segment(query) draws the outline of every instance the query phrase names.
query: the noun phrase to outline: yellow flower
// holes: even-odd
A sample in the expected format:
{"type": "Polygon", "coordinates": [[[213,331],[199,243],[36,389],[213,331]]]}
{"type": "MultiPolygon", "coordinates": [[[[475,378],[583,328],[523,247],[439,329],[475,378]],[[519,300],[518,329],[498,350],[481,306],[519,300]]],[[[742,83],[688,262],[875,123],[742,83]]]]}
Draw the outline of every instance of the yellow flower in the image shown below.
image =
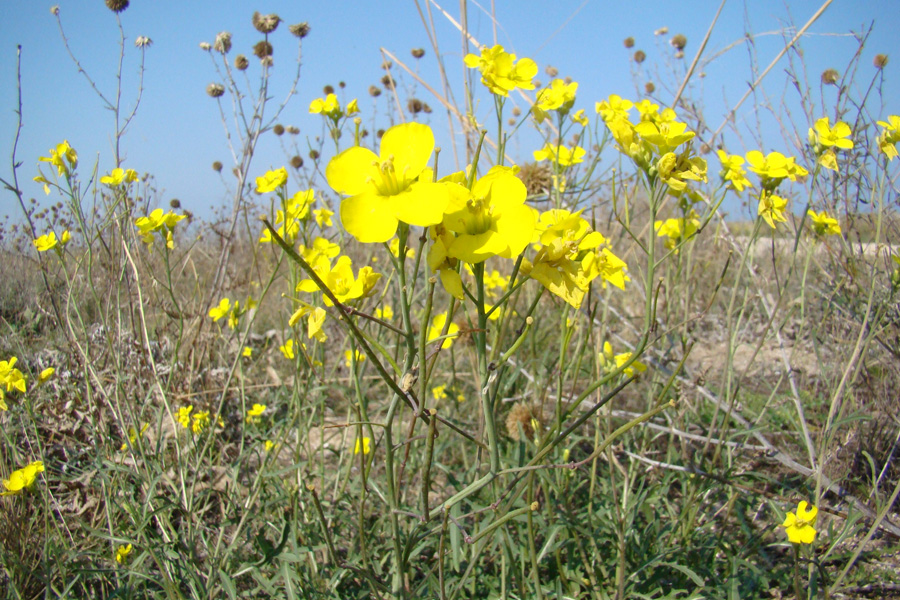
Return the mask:
{"type": "Polygon", "coordinates": [[[371,450],[371,446],[370,445],[371,441],[369,437],[363,437],[361,441],[359,438],[357,438],[354,450],[354,454],[358,454],[362,452],[364,456],[369,454],[371,450]]]}
{"type": "Polygon", "coordinates": [[[581,110],[576,111],[572,116],[573,121],[585,127],[589,125],[589,120],[585,113],[584,109],[579,109],[581,110]]]}
{"type": "Polygon", "coordinates": [[[385,321],[391,321],[394,313],[390,305],[386,305],[382,308],[376,308],[375,315],[376,317],[385,321]]]}
{"type": "Polygon", "coordinates": [[[39,383],[43,383],[51,378],[55,372],[55,368],[49,367],[40,372],[38,376],[39,383]]]}
{"type": "Polygon", "coordinates": [[[890,115],[887,122],[883,121],[877,121],[877,124],[885,129],[879,135],[878,140],[879,148],[888,158],[891,161],[898,156],[898,151],[896,145],[900,140],[900,116],[896,115],[890,115]]]}
{"type": "Polygon", "coordinates": [[[443,229],[456,235],[445,238],[447,256],[473,264],[481,262],[492,256],[515,258],[523,251],[531,239],[534,225],[533,213],[525,203],[527,191],[523,183],[516,175],[517,167],[493,166],[484,177],[477,180],[470,191],[462,185],[454,182],[459,176],[452,176],[446,184],[451,192],[451,201],[443,218],[443,229]]]}
{"type": "Polygon", "coordinates": [[[192,405],[187,406],[179,408],[178,413],[176,419],[179,424],[184,428],[188,428],[190,424],[190,416],[193,409],[192,405]]]}
{"type": "MultiPolygon", "coordinates": [[[[442,335],[443,329],[447,321],[447,313],[445,312],[435,315],[429,328],[428,339],[429,342],[436,339],[442,335]]],[[[460,329],[456,323],[450,322],[447,334],[449,337],[443,340],[441,348],[446,349],[452,345],[453,339],[460,329]]]]}
{"type": "MultiPolygon", "coordinates": [[[[346,255],[340,256],[333,267],[329,265],[327,259],[320,259],[314,269],[339,302],[344,303],[348,301],[367,297],[371,294],[377,281],[381,278],[381,274],[375,273],[371,267],[367,266],[360,268],[357,277],[353,276],[352,260],[346,255]]],[[[311,279],[301,280],[295,291],[311,293],[319,290],[318,285],[311,279]]],[[[325,295],[324,300],[326,306],[333,306],[333,302],[325,295]]]]}
{"type": "Polygon", "coordinates": [[[554,79],[551,83],[549,87],[542,90],[538,93],[535,104],[531,108],[537,122],[540,123],[546,118],[546,111],[556,110],[561,114],[567,114],[574,103],[578,86],[578,82],[572,82],[568,84],[563,79],[554,79]]]}
{"type": "MultiPolygon", "coordinates": [[[[399,258],[399,238],[394,237],[389,244],[389,249],[391,253],[394,257],[399,258]]],[[[413,259],[415,256],[415,249],[407,246],[405,255],[407,259],[413,259]]]]}
{"type": "Polygon", "coordinates": [[[704,159],[697,157],[690,157],[686,150],[678,155],[672,152],[665,153],[657,163],[657,169],[659,176],[669,187],[671,192],[683,192],[687,186],[687,181],[707,181],[707,165],[704,159]]]}
{"type": "Polygon", "coordinates": [[[266,193],[274,191],[286,183],[288,176],[286,169],[283,167],[273,171],[268,171],[262,176],[256,178],[256,191],[259,193],[266,193]]]}
{"type": "Polygon", "coordinates": [[[354,352],[348,349],[345,353],[345,366],[349,368],[352,366],[354,359],[354,355],[356,363],[362,362],[366,360],[366,355],[358,350],[354,352]]]}
{"type": "Polygon", "coordinates": [[[449,199],[445,186],[431,182],[431,178],[419,178],[426,169],[434,147],[434,135],[428,126],[416,123],[407,123],[392,127],[383,135],[379,156],[370,150],[356,146],[342,152],[331,160],[326,169],[326,177],[330,186],[337,192],[350,197],[342,201],[340,209],[341,221],[345,229],[359,241],[365,243],[387,242],[395,233],[400,222],[418,226],[429,226],[440,222],[449,199]]]}
{"type": "Polygon", "coordinates": [[[528,90],[534,89],[533,79],[538,71],[537,65],[533,60],[526,58],[516,61],[516,55],[507,53],[502,46],[496,45],[491,48],[483,47],[480,56],[469,54],[465,56],[464,61],[468,68],[478,68],[481,73],[481,82],[495,95],[507,97],[509,92],[517,88],[528,90]]]}
{"type": "Polygon", "coordinates": [[[111,174],[100,177],[100,182],[110,187],[116,187],[124,183],[129,183],[139,180],[136,171],[132,169],[123,169],[117,167],[111,171],[111,174]]]}
{"type": "Polygon", "coordinates": [[[125,564],[127,560],[133,549],[132,543],[131,545],[130,543],[126,545],[119,545],[116,551],[115,559],[117,563],[121,564],[125,564]]]}
{"type": "Polygon", "coordinates": [[[8,406],[5,401],[5,393],[1,388],[0,390],[0,411],[6,411],[8,410],[8,406]]]}
{"type": "Polygon", "coordinates": [[[701,223],[692,209],[687,218],[671,218],[664,221],[656,221],[653,226],[657,232],[658,237],[667,237],[665,244],[666,248],[671,250],[683,241],[688,239],[696,233],[701,223]]]}
{"type": "Polygon", "coordinates": [[[0,385],[5,386],[6,392],[10,392],[17,390],[22,393],[26,393],[26,381],[24,376],[20,370],[14,367],[17,361],[17,357],[13,356],[7,361],[0,361],[0,385]]]}
{"type": "Polygon", "coordinates": [[[687,131],[687,124],[675,121],[669,122],[663,122],[644,121],[634,126],[634,131],[640,135],[646,141],[655,146],[659,149],[660,154],[664,154],[670,152],[680,145],[691,140],[696,136],[695,132],[687,131]]]}
{"type": "Polygon", "coordinates": [[[432,388],[432,393],[435,400],[445,399],[448,397],[446,391],[446,385],[440,385],[432,388]]]}
{"type": "Polygon", "coordinates": [[[266,452],[268,452],[272,450],[275,446],[273,442],[269,440],[265,440],[264,444],[264,448],[266,452]]]}
{"type": "Polygon", "coordinates": [[[144,423],[138,433],[133,426],[129,426],[127,430],[127,434],[128,442],[123,442],[119,450],[123,452],[128,449],[129,443],[132,447],[135,444],[138,437],[143,435],[149,427],[149,423],[144,423]]]}
{"type": "Polygon", "coordinates": [[[191,429],[194,434],[200,434],[210,423],[209,411],[199,411],[191,416],[192,420],[191,429]]]}
{"type": "Polygon", "coordinates": [[[329,227],[333,226],[333,222],[331,218],[335,212],[322,208],[324,209],[314,209],[313,212],[315,220],[317,224],[320,228],[329,227]]]}
{"type": "Polygon", "coordinates": [[[825,147],[836,147],[842,149],[849,149],[853,148],[853,140],[847,139],[852,133],[850,127],[845,123],[839,121],[835,123],[833,128],[829,126],[829,117],[823,117],[815,122],[814,127],[809,129],[809,138],[814,141],[817,145],[825,147]]]}
{"type": "Polygon", "coordinates": [[[151,212],[148,216],[140,217],[135,221],[135,225],[138,229],[142,240],[146,245],[151,245],[153,241],[153,232],[160,232],[166,239],[166,244],[169,249],[173,248],[172,232],[176,224],[185,218],[185,215],[177,215],[171,211],[164,213],[162,209],[158,208],[151,212]]]}
{"type": "Polygon", "coordinates": [[[729,155],[722,150],[717,150],[718,156],[722,164],[722,169],[720,173],[721,178],[732,186],[738,193],[744,189],[753,186],[746,176],[746,172],[742,166],[745,161],[743,157],[735,155],[729,155]]]}
{"type": "Polygon", "coordinates": [[[291,360],[295,358],[294,347],[294,339],[289,339],[284,344],[279,347],[279,349],[286,359],[291,360]]]}
{"type": "Polygon", "coordinates": [[[747,161],[750,165],[749,170],[759,175],[762,181],[763,187],[772,191],[786,178],[794,181],[809,174],[807,170],[796,164],[793,157],[785,157],[782,153],[772,152],[764,156],[760,151],[752,150],[746,154],[747,161]]]}
{"type": "Polygon", "coordinates": [[[567,146],[547,143],[542,149],[533,152],[534,159],[539,162],[548,159],[562,167],[567,167],[584,162],[583,158],[586,152],[583,148],[576,146],[570,150],[567,146]]]}
{"type": "Polygon", "coordinates": [[[55,233],[52,231],[47,234],[40,236],[32,241],[38,252],[43,252],[48,251],[56,247],[59,242],[55,233]]]}
{"type": "Polygon", "coordinates": [[[635,105],[630,100],[624,99],[617,95],[611,94],[607,100],[595,103],[595,110],[607,124],[612,121],[619,120],[629,121],[629,110],[635,105]]]}
{"type": "Polygon", "coordinates": [[[771,228],[775,229],[775,222],[788,222],[784,214],[787,204],[786,200],[770,192],[763,191],[759,202],[758,211],[758,215],[762,217],[771,228]]]}
{"type": "Polygon", "coordinates": [[[818,509],[814,506],[810,505],[805,501],[801,501],[798,505],[796,513],[788,512],[785,521],[781,526],[785,528],[790,542],[796,544],[812,544],[815,538],[816,530],[813,526],[816,521],[818,509]]]}
{"type": "Polygon", "coordinates": [[[252,407],[248,410],[245,419],[246,423],[251,424],[260,422],[260,418],[266,410],[266,405],[262,404],[254,403],[252,407]]]}
{"type": "Polygon", "coordinates": [[[59,176],[68,176],[77,165],[78,160],[76,151],[72,148],[66,140],[65,140],[53,149],[49,149],[50,157],[39,157],[39,161],[44,162],[48,162],[57,167],[59,176]]]}
{"type": "Polygon", "coordinates": [[[346,115],[350,115],[358,113],[359,109],[357,99],[352,99],[348,104],[346,108],[346,115]]]}
{"type": "MultiPolygon", "coordinates": [[[[633,353],[629,352],[615,354],[610,343],[606,341],[603,346],[603,350],[600,356],[600,362],[603,367],[611,371],[619,369],[631,359],[633,353]]],[[[636,360],[622,371],[626,376],[631,377],[637,372],[643,372],[647,369],[646,365],[636,360]]]]}
{"type": "Polygon", "coordinates": [[[810,208],[807,213],[813,224],[813,229],[815,234],[820,236],[833,235],[841,235],[841,228],[836,218],[829,216],[827,212],[823,210],[820,214],[810,208]]]}
{"type": "Polygon", "coordinates": [[[341,117],[359,112],[358,104],[356,99],[352,100],[347,106],[346,113],[342,110],[338,99],[335,94],[331,93],[324,98],[318,98],[312,101],[309,107],[309,113],[314,114],[320,114],[330,118],[337,122],[341,117]]]}
{"type": "MultiPolygon", "coordinates": [[[[283,210],[276,210],[275,229],[279,236],[289,242],[296,236],[300,229],[300,220],[307,219],[309,212],[309,207],[315,202],[314,190],[297,191],[293,196],[285,201],[283,210]]],[[[270,243],[272,239],[271,233],[267,227],[262,232],[259,243],[270,243]]]]}
{"type": "Polygon", "coordinates": [[[44,467],[42,461],[35,461],[24,467],[11,473],[10,479],[1,481],[6,489],[4,492],[0,492],[0,496],[4,496],[20,494],[31,487],[34,483],[38,474],[44,471],[44,467]]]}
{"type": "Polygon", "coordinates": [[[219,304],[217,306],[210,309],[208,315],[216,322],[222,318],[228,315],[231,309],[230,301],[227,297],[221,299],[219,304]]]}
{"type": "Polygon", "coordinates": [[[247,346],[245,346],[242,351],[242,356],[247,358],[251,358],[252,357],[252,353],[253,351],[251,347],[247,346]]]}
{"type": "Polygon", "coordinates": [[[320,342],[325,342],[327,339],[327,335],[325,334],[323,329],[327,313],[322,307],[315,307],[310,313],[308,318],[307,329],[308,339],[316,338],[320,342]]]}

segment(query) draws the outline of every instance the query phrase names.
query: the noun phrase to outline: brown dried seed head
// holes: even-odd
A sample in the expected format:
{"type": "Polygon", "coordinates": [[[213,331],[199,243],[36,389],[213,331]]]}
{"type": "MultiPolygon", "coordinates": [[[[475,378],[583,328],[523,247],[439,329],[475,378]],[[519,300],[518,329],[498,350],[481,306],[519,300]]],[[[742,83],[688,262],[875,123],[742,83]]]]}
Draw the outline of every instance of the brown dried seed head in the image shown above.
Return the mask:
{"type": "Polygon", "coordinates": [[[381,68],[384,70],[389,70],[392,68],[393,64],[390,60],[386,60],[382,62],[381,68]]]}
{"type": "Polygon", "coordinates": [[[172,199],[171,199],[169,204],[172,209],[178,209],[181,207],[181,203],[179,199],[175,198],[174,198],[172,199]]]}
{"type": "Polygon", "coordinates": [[[325,85],[323,88],[323,92],[325,95],[332,94],[335,92],[334,87],[330,85],[325,85]]]}
{"type": "Polygon", "coordinates": [[[223,168],[223,164],[219,161],[213,161],[212,166],[213,170],[217,172],[221,172],[223,168]]]}
{"type": "Polygon", "coordinates": [[[293,168],[298,170],[303,167],[304,161],[299,155],[296,155],[291,158],[290,163],[293,168]]]}
{"type": "Polygon", "coordinates": [[[522,113],[521,109],[517,106],[514,106],[511,112],[514,117],[519,117],[522,113]]]}
{"type": "Polygon", "coordinates": [[[634,62],[638,63],[639,64],[644,62],[646,58],[646,55],[644,51],[640,50],[639,50],[634,53],[633,58],[634,62]]]}
{"type": "Polygon", "coordinates": [[[105,0],[106,5],[112,12],[119,13],[123,11],[128,8],[129,4],[129,0],[105,0]]]}
{"type": "Polygon", "coordinates": [[[525,438],[529,440],[533,438],[534,432],[532,425],[532,421],[535,417],[531,408],[527,405],[523,403],[516,403],[512,408],[507,416],[506,425],[508,435],[513,439],[519,441],[520,439],[520,429],[525,438]]]}
{"type": "Polygon", "coordinates": [[[414,58],[418,59],[422,58],[425,54],[425,50],[422,48],[416,48],[411,50],[411,53],[414,58]]]}
{"type": "Polygon", "coordinates": [[[381,89],[374,85],[371,85],[368,90],[369,94],[373,97],[377,97],[381,95],[381,89]]]}
{"type": "Polygon", "coordinates": [[[300,129],[296,126],[290,125],[291,126],[287,126],[286,130],[289,134],[294,135],[296,135],[300,133],[300,129]]]}
{"type": "Polygon", "coordinates": [[[378,129],[376,132],[376,137],[380,140],[383,136],[385,132],[385,130],[383,129],[378,129]]]}
{"type": "Polygon", "coordinates": [[[390,90],[394,89],[394,82],[392,78],[389,74],[387,74],[381,78],[381,82],[386,89],[390,90]]]}
{"type": "Polygon", "coordinates": [[[272,129],[275,134],[275,135],[280,136],[284,134],[285,130],[284,126],[280,124],[275,124],[272,129]]]}
{"type": "Polygon", "coordinates": [[[655,89],[655,84],[652,82],[646,82],[644,88],[645,86],[645,93],[650,94],[654,93],[655,89]]]}
{"type": "Polygon", "coordinates": [[[276,14],[272,13],[273,14],[261,15],[258,11],[253,14],[251,21],[253,25],[260,33],[267,34],[273,32],[281,21],[280,17],[276,14]]]}
{"type": "Polygon", "coordinates": [[[423,103],[423,112],[427,114],[430,114],[432,111],[431,107],[426,103],[423,103]]]}
{"type": "Polygon", "coordinates": [[[685,35],[681,34],[677,34],[672,37],[669,44],[677,50],[683,50],[687,43],[687,39],[685,35]]]}
{"type": "Polygon", "coordinates": [[[422,111],[423,107],[423,103],[419,100],[415,98],[410,98],[407,104],[408,110],[413,114],[417,114],[422,111]]]}
{"type": "Polygon", "coordinates": [[[878,54],[874,57],[873,62],[874,66],[878,69],[882,69],[887,65],[888,61],[888,56],[884,54],[878,54]]]}
{"type": "Polygon", "coordinates": [[[625,48],[629,49],[635,46],[635,41],[633,37],[626,37],[623,43],[625,48]]]}
{"type": "Polygon", "coordinates": [[[216,83],[212,83],[207,86],[206,91],[209,96],[214,98],[218,98],[224,95],[225,89],[223,85],[216,83]]]}
{"type": "Polygon", "coordinates": [[[297,23],[299,24],[290,25],[288,28],[291,34],[298,38],[303,39],[309,34],[310,30],[310,26],[307,22],[297,23]]]}
{"type": "Polygon", "coordinates": [[[840,77],[839,72],[835,69],[827,69],[822,73],[821,78],[821,82],[826,85],[836,85],[840,77]]]}
{"type": "Polygon", "coordinates": [[[552,66],[548,65],[545,69],[545,72],[549,77],[554,78],[558,75],[558,69],[552,66]]]}
{"type": "Polygon", "coordinates": [[[346,87],[346,83],[343,81],[339,81],[338,86],[341,89],[345,89],[346,87]]]}
{"type": "Polygon", "coordinates": [[[258,58],[263,59],[272,55],[273,53],[273,48],[271,44],[267,41],[263,40],[254,45],[253,52],[258,58]]]}
{"type": "Polygon", "coordinates": [[[217,34],[213,47],[218,52],[222,54],[227,54],[232,47],[232,36],[230,32],[224,31],[217,34]]]}
{"type": "Polygon", "coordinates": [[[249,61],[245,55],[240,54],[235,57],[234,64],[235,68],[240,71],[243,71],[247,69],[249,65],[249,61]]]}
{"type": "Polygon", "coordinates": [[[320,155],[318,151],[313,149],[312,151],[311,149],[308,155],[312,160],[316,160],[318,159],[320,155]]]}

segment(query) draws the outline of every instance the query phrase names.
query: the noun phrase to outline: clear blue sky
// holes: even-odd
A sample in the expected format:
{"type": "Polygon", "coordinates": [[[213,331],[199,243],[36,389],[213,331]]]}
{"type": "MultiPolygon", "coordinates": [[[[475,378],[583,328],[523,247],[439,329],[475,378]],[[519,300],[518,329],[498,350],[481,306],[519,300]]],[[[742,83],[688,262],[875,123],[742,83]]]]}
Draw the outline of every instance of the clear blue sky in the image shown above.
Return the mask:
{"type": "MultiPolygon", "coordinates": [[[[225,201],[225,189],[209,165],[216,159],[231,164],[218,111],[205,92],[207,84],[218,80],[209,56],[198,48],[201,41],[213,42],[217,32],[227,30],[234,35],[231,55],[246,53],[257,68],[250,47],[262,37],[249,23],[253,10],[278,13],[286,22],[272,35],[275,48],[274,98],[283,98],[294,67],[296,42],[284,25],[308,20],[313,30],[303,42],[303,68],[298,92],[280,122],[301,128],[300,140],[322,134],[321,118],[307,113],[309,101],[322,95],[322,86],[345,80],[344,101],[358,96],[365,121],[373,108],[366,89],[381,78],[382,46],[413,65],[410,48],[425,47],[426,55],[418,64],[420,74],[432,85],[439,87],[435,58],[414,1],[341,1],[325,2],[209,0],[134,0],[122,16],[126,37],[124,106],[132,106],[139,55],[132,42],[141,34],[154,40],[147,53],[144,96],[137,117],[124,139],[125,166],[156,175],[164,200],[179,197],[184,207],[202,216],[225,201]]],[[[556,3],[497,1],[497,43],[540,64],[539,80],[550,81],[542,70],[549,64],[580,83],[577,106],[594,118],[593,103],[613,93],[636,98],[636,82],[655,81],[660,101],[671,100],[675,77],[666,74],[665,62],[690,63],[720,2],[712,0],[622,2],[565,0],[556,3]],[[688,38],[685,60],[674,62],[668,40],[677,32],[688,38]],[[629,54],[641,48],[649,55],[636,79],[629,54]],[[622,46],[627,35],[637,42],[631,52],[622,46]],[[654,36],[660,27],[668,27],[668,35],[654,36]]],[[[85,174],[97,159],[102,173],[114,167],[111,146],[113,120],[65,52],[49,0],[5,0],[0,25],[0,165],[4,179],[11,175],[8,158],[15,127],[16,86],[15,82],[16,44],[22,44],[22,78],[25,124],[17,156],[24,162],[19,174],[27,197],[45,198],[38,185],[32,183],[38,157],[65,137],[77,150],[85,174]]],[[[783,45],[783,28],[792,23],[800,26],[822,5],[820,1],[728,0],[704,56],[725,52],[705,68],[692,95],[702,101],[713,128],[747,89],[751,57],[747,43],[739,43],[749,31],[755,34],[756,58],[763,69],[783,45]]],[[[813,27],[802,46],[820,113],[819,74],[829,66],[843,72],[858,46],[849,33],[873,27],[855,82],[866,86],[875,73],[871,60],[877,52],[892,55],[886,71],[885,105],[879,116],[900,111],[900,93],[893,72],[900,64],[896,34],[900,20],[897,0],[836,1],[813,27]]],[[[106,95],[114,94],[118,35],[115,18],[101,0],[60,1],[58,5],[73,50],[106,95]]],[[[462,95],[461,43],[458,32],[433,5],[435,24],[458,100],[462,95]]],[[[255,159],[254,175],[287,162],[276,136],[266,136],[255,159]]],[[[469,3],[469,32],[483,44],[495,43],[491,20],[478,4],[469,3]]],[[[415,94],[436,109],[429,119],[442,146],[449,148],[446,115],[421,87],[415,94]]],[[[765,85],[774,102],[786,92],[786,59],[774,69],[765,85]]],[[[0,190],[0,215],[19,212],[10,193],[0,190]]],[[[509,150],[518,161],[530,160],[529,136],[509,150]]],[[[740,127],[756,112],[752,100],[737,114],[740,127]]],[[[490,99],[479,90],[481,121],[489,119],[490,99]]],[[[458,21],[460,3],[443,0],[440,4],[458,21]]],[[[750,150],[737,139],[725,137],[731,152],[750,150]]],[[[833,106],[837,90],[825,89],[825,106],[833,106]]],[[[763,150],[787,150],[776,141],[763,150]]],[[[710,171],[718,171],[717,160],[711,155],[710,171]]],[[[382,115],[388,95],[380,96],[382,115]]],[[[780,138],[780,131],[765,123],[780,138]]]]}

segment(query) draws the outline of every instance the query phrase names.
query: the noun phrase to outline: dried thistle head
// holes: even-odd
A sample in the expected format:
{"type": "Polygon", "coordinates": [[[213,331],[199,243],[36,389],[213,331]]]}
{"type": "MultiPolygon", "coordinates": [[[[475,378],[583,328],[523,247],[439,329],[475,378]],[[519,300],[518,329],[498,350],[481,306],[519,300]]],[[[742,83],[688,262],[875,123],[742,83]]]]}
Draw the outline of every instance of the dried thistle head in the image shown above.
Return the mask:
{"type": "Polygon", "coordinates": [[[218,98],[224,95],[225,89],[223,85],[218,83],[211,83],[206,87],[206,92],[209,96],[214,98],[218,98]]]}
{"type": "Polygon", "coordinates": [[[223,164],[219,161],[213,161],[212,166],[213,170],[219,173],[221,172],[223,168],[223,164]]]}
{"type": "Polygon", "coordinates": [[[432,111],[431,107],[426,103],[423,103],[423,106],[422,111],[427,114],[430,114],[432,111]]]}
{"type": "Polygon", "coordinates": [[[646,54],[645,52],[641,50],[637,50],[633,55],[633,59],[635,63],[639,64],[643,63],[646,59],[646,54]]]}
{"type": "Polygon", "coordinates": [[[214,42],[213,47],[216,51],[226,55],[230,50],[232,46],[232,36],[230,32],[224,31],[219,33],[218,33],[214,42]]]}
{"type": "Polygon", "coordinates": [[[237,70],[242,71],[246,70],[249,66],[249,61],[245,55],[241,54],[235,56],[234,65],[237,70]]]}
{"type": "Polygon", "coordinates": [[[335,90],[333,86],[329,85],[324,85],[323,90],[324,95],[333,94],[335,90]]]}
{"type": "Polygon", "coordinates": [[[263,15],[256,11],[252,16],[251,20],[253,25],[260,33],[267,34],[273,32],[281,21],[280,17],[276,14],[272,13],[272,14],[263,15]]]}
{"type": "Polygon", "coordinates": [[[390,90],[394,89],[394,82],[392,77],[388,73],[381,78],[381,82],[385,88],[385,89],[390,90]]]}
{"type": "Polygon", "coordinates": [[[310,159],[315,160],[319,158],[320,154],[317,150],[313,149],[311,149],[308,155],[310,159]]]}
{"type": "Polygon", "coordinates": [[[291,34],[300,39],[305,38],[309,33],[311,29],[310,25],[306,22],[301,22],[301,23],[290,25],[288,28],[291,34]]]}
{"type": "Polygon", "coordinates": [[[253,46],[253,51],[254,55],[261,59],[272,56],[273,52],[273,46],[267,40],[262,40],[253,46]]]}
{"type": "Polygon", "coordinates": [[[558,75],[558,69],[550,65],[549,65],[545,68],[545,72],[549,77],[554,78],[558,75]]]}
{"type": "Polygon", "coordinates": [[[275,135],[280,136],[284,134],[285,130],[284,126],[280,124],[275,124],[272,129],[273,133],[275,133],[275,135]]]}
{"type": "Polygon", "coordinates": [[[418,59],[422,58],[425,54],[425,50],[422,48],[416,48],[411,50],[411,53],[414,58],[418,59]]]}
{"type": "Polygon", "coordinates": [[[873,60],[873,65],[878,69],[883,69],[887,65],[888,61],[888,56],[884,54],[877,54],[873,60]]]}
{"type": "Polygon", "coordinates": [[[169,204],[172,209],[178,209],[181,207],[181,203],[179,199],[175,198],[174,198],[172,199],[171,199],[169,204]]]}
{"type": "Polygon", "coordinates": [[[655,92],[655,84],[652,82],[647,82],[644,87],[647,94],[651,94],[655,92]]]}
{"type": "Polygon", "coordinates": [[[533,439],[535,434],[534,425],[540,422],[532,408],[526,404],[521,402],[515,404],[507,415],[506,424],[507,433],[513,440],[520,441],[522,434],[525,440],[529,440],[533,439]]]}
{"type": "Polygon", "coordinates": [[[212,47],[212,45],[207,42],[200,42],[199,47],[204,51],[210,51],[212,47]]]}
{"type": "Polygon", "coordinates": [[[687,41],[686,35],[681,34],[677,34],[670,39],[670,45],[677,50],[681,51],[685,48],[687,41]]]}
{"type": "Polygon", "coordinates": [[[295,155],[290,159],[290,163],[293,168],[298,170],[303,167],[304,161],[299,155],[295,155]]]}
{"type": "Polygon", "coordinates": [[[629,36],[629,37],[625,38],[623,42],[625,49],[629,49],[635,46],[635,42],[634,38],[629,36]]]}
{"type": "Polygon", "coordinates": [[[836,85],[840,78],[839,72],[835,69],[831,68],[824,71],[821,76],[821,80],[822,84],[827,85],[836,85]]]}
{"type": "Polygon", "coordinates": [[[128,8],[129,4],[129,0],[105,0],[106,5],[112,12],[119,13],[123,11],[128,8]]]}
{"type": "Polygon", "coordinates": [[[296,126],[290,125],[291,126],[287,126],[286,130],[289,134],[294,135],[296,135],[300,133],[300,129],[296,126]]]}
{"type": "Polygon", "coordinates": [[[409,98],[407,105],[408,111],[413,114],[417,114],[423,110],[423,104],[421,100],[414,98],[409,98]]]}
{"type": "Polygon", "coordinates": [[[544,194],[552,187],[552,171],[547,163],[526,162],[520,166],[520,169],[517,175],[524,184],[529,196],[535,195],[544,194]]]}
{"type": "Polygon", "coordinates": [[[369,94],[373,97],[377,97],[381,95],[381,89],[374,85],[371,85],[368,90],[369,94]]]}

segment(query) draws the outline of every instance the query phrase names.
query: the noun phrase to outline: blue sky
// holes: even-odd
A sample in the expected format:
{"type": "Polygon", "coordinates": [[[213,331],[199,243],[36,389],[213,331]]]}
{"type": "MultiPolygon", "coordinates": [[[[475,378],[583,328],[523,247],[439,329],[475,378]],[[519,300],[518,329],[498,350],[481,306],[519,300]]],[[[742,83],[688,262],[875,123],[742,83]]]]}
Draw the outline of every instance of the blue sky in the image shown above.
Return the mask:
{"type": "MultiPolygon", "coordinates": [[[[129,109],[135,96],[139,52],[132,42],[141,34],[154,40],[146,55],[145,88],[138,114],[124,139],[124,166],[155,174],[164,201],[178,197],[186,208],[204,217],[228,195],[210,163],[220,159],[228,168],[230,157],[216,103],[205,94],[206,85],[218,80],[209,56],[197,44],[214,40],[217,31],[232,31],[234,47],[229,57],[244,52],[258,68],[249,48],[262,37],[249,23],[253,10],[278,13],[287,24],[308,20],[313,30],[302,45],[302,74],[297,94],[279,122],[300,127],[299,144],[322,133],[321,117],[307,114],[309,101],[322,95],[322,86],[345,81],[344,102],[358,96],[366,123],[374,106],[366,91],[381,78],[382,46],[412,66],[432,85],[439,88],[435,56],[414,2],[326,2],[207,0],[135,0],[121,16],[126,34],[123,103],[129,109]],[[415,62],[409,49],[425,47],[425,57],[415,62]]],[[[549,82],[543,70],[549,64],[580,83],[577,107],[594,117],[593,103],[613,93],[636,98],[645,81],[654,81],[661,104],[671,99],[677,76],[690,63],[720,3],[710,0],[622,2],[564,0],[560,2],[497,2],[496,42],[540,64],[539,80],[549,82]],[[688,38],[684,60],[674,59],[668,41],[677,32],[688,38]],[[630,52],[642,48],[649,57],[638,71],[629,58],[630,52]],[[624,37],[633,36],[637,45],[630,51],[622,46],[624,37]],[[664,26],[669,34],[653,35],[664,26]]],[[[8,157],[14,132],[16,44],[21,44],[24,126],[17,156],[24,164],[18,173],[27,197],[45,198],[38,185],[32,183],[37,159],[64,138],[77,149],[85,176],[95,162],[104,174],[114,166],[111,145],[113,119],[67,55],[49,1],[5,0],[0,29],[0,146],[8,157]]],[[[701,103],[713,128],[747,89],[753,55],[763,69],[782,47],[786,25],[802,25],[822,5],[819,1],[728,1],[703,56],[715,57],[690,93],[701,103]],[[753,53],[744,37],[753,32],[753,53]]],[[[885,70],[884,107],[872,104],[876,117],[900,111],[900,90],[891,72],[900,65],[896,39],[898,16],[896,0],[857,2],[836,0],[802,43],[817,110],[834,105],[837,92],[833,86],[820,95],[819,76],[826,67],[842,72],[859,46],[850,31],[863,31],[875,23],[854,81],[866,86],[875,74],[872,59],[876,53],[897,54],[885,70]]],[[[62,1],[57,2],[72,49],[105,94],[114,95],[119,32],[114,17],[101,0],[62,1]]],[[[457,99],[462,97],[464,73],[459,32],[432,4],[435,26],[457,99]]],[[[273,97],[283,98],[295,67],[296,41],[283,24],[272,36],[275,47],[273,97]]],[[[783,59],[765,81],[765,91],[779,110],[786,89],[789,100],[784,107],[796,120],[801,113],[786,76],[787,59],[783,59]]],[[[278,138],[270,134],[263,139],[254,161],[253,175],[287,163],[278,138]]],[[[468,31],[483,44],[494,44],[494,25],[479,4],[469,3],[468,31]]],[[[414,94],[436,109],[428,118],[442,147],[449,148],[448,120],[436,101],[419,86],[414,94]]],[[[787,150],[773,116],[762,114],[767,150],[787,150]]],[[[538,145],[537,137],[526,135],[509,149],[514,158],[523,162],[538,145]]],[[[739,130],[755,126],[756,102],[751,99],[736,115],[739,130]]],[[[728,133],[724,141],[735,154],[753,148],[753,140],[728,133]]],[[[490,98],[479,89],[479,120],[489,123],[490,98]]],[[[12,195],[3,190],[0,215],[18,213],[12,195]]],[[[459,3],[443,1],[440,5],[459,21],[459,3]]],[[[388,94],[382,94],[378,106],[382,127],[388,94]]],[[[9,162],[3,159],[2,177],[9,178],[9,162]]],[[[717,160],[710,155],[710,172],[718,171],[717,160]]],[[[403,77],[404,87],[413,88],[413,79],[403,77]]]]}

